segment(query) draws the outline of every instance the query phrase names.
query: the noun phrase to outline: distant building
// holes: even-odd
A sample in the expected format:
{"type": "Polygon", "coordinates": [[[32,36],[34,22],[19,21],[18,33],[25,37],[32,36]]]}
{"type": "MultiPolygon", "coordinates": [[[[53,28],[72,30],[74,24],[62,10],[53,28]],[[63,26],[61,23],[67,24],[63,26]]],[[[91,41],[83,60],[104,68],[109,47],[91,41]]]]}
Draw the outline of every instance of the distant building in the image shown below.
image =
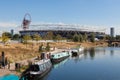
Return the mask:
{"type": "Polygon", "coordinates": [[[13,38],[14,32],[13,28],[12,30],[11,28],[11,38],[13,38]]]}
{"type": "Polygon", "coordinates": [[[115,36],[115,32],[113,27],[111,27],[110,30],[110,36],[113,37],[115,36]]]}

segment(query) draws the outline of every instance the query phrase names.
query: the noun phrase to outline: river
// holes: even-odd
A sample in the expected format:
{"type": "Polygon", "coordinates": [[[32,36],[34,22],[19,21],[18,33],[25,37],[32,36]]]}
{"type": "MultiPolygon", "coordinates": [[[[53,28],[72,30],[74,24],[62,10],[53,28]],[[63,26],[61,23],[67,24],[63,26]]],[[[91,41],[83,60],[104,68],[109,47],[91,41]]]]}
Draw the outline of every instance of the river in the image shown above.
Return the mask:
{"type": "Polygon", "coordinates": [[[120,80],[120,48],[104,47],[100,47],[98,48],[94,48],[84,51],[83,56],[80,55],[80,57],[77,56],[77,57],[70,58],[65,62],[62,64],[58,66],[53,68],[46,78],[43,80],[120,80]]]}
{"type": "MultiPolygon", "coordinates": [[[[52,70],[48,73],[49,74],[45,76],[42,80],[120,80],[120,48],[108,47],[99,47],[97,48],[92,48],[84,51],[83,53],[76,57],[70,57],[58,64],[54,65],[53,66],[52,70]]],[[[41,80],[40,78],[39,80],[41,80]]]]}

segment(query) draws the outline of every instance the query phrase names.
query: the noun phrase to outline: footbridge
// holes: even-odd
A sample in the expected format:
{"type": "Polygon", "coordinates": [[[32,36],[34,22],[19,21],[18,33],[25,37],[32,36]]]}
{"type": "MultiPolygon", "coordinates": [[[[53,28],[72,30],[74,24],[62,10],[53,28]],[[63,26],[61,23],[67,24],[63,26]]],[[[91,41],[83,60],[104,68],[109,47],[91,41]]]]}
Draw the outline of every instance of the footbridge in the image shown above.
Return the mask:
{"type": "Polygon", "coordinates": [[[113,47],[120,47],[120,40],[109,40],[105,41],[108,42],[108,46],[113,47]]]}

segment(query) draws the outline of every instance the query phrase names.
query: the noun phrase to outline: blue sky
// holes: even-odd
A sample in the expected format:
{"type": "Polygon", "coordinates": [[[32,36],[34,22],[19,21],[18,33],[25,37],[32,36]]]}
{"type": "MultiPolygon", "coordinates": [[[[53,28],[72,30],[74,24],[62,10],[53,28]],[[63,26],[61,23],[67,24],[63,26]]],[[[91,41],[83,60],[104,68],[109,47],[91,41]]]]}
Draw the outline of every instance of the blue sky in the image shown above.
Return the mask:
{"type": "MultiPolygon", "coordinates": [[[[61,23],[72,24],[80,24],[85,25],[100,26],[113,27],[118,28],[120,25],[120,0],[0,0],[0,24],[1,30],[3,29],[4,31],[5,27],[6,27],[10,29],[9,27],[12,27],[21,25],[24,14],[27,13],[31,14],[32,18],[32,23],[30,24],[37,22],[56,23],[63,22],[61,23]],[[4,30],[3,28],[4,26],[4,30]]],[[[118,35],[119,31],[117,28],[117,33],[118,35]]]]}

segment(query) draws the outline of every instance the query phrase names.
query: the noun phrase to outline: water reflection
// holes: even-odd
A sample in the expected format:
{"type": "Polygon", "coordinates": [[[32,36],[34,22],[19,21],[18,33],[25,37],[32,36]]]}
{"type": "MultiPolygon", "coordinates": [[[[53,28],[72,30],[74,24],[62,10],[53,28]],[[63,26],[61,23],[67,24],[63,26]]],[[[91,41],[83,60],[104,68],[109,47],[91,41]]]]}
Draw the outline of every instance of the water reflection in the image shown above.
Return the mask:
{"type": "Polygon", "coordinates": [[[90,56],[92,60],[94,59],[95,55],[95,49],[94,48],[90,48],[89,53],[90,56]]]}
{"type": "Polygon", "coordinates": [[[76,63],[82,60],[82,57],[85,55],[83,53],[79,53],[79,55],[75,57],[72,57],[72,58],[75,62],[76,63]]]}
{"type": "Polygon", "coordinates": [[[110,51],[111,56],[115,55],[114,54],[114,50],[112,48],[110,51]]]}
{"type": "Polygon", "coordinates": [[[88,49],[87,48],[83,50],[85,51],[83,52],[84,54],[84,59],[87,59],[88,53],[88,49]]]}
{"type": "Polygon", "coordinates": [[[67,62],[69,58],[66,59],[58,63],[53,65],[53,68],[57,68],[61,66],[62,65],[63,65],[67,62]]]}

